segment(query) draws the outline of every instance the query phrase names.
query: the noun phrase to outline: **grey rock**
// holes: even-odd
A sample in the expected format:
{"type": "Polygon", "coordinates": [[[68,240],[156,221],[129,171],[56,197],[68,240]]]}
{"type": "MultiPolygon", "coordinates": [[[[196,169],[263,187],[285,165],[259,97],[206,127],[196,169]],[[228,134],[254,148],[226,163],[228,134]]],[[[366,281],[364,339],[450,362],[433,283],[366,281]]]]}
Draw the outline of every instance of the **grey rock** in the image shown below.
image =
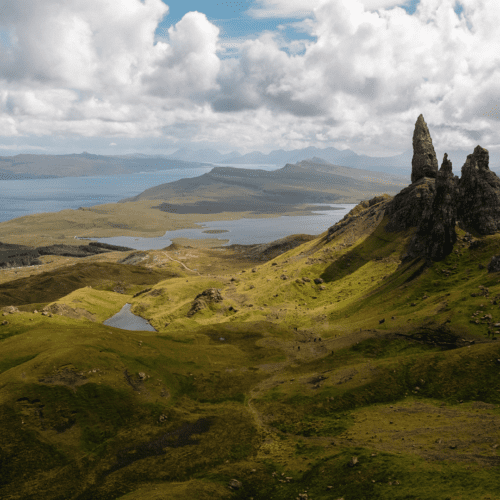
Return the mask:
{"type": "Polygon", "coordinates": [[[458,217],[465,229],[474,230],[484,235],[493,234],[500,229],[500,180],[496,174],[489,169],[489,151],[478,145],[474,150],[473,154],[467,156],[467,160],[462,168],[462,175],[459,182],[460,198],[458,209],[458,217]]]}
{"type": "Polygon", "coordinates": [[[235,479],[231,479],[228,485],[231,489],[236,490],[240,489],[242,487],[242,483],[239,481],[235,479]]]}
{"type": "Polygon", "coordinates": [[[438,261],[450,254],[457,239],[455,228],[457,213],[456,209],[458,190],[457,182],[452,172],[452,164],[445,153],[441,168],[438,173],[435,183],[435,192],[434,196],[422,213],[422,217],[415,235],[412,239],[407,251],[407,258],[413,258],[422,255],[429,260],[438,261]]]}
{"type": "Polygon", "coordinates": [[[487,267],[488,269],[488,273],[499,272],[500,272],[500,255],[496,255],[492,257],[490,262],[487,267]]]}
{"type": "Polygon", "coordinates": [[[426,123],[421,113],[416,122],[413,137],[413,151],[412,168],[411,181],[413,183],[425,177],[432,178],[437,178],[438,165],[436,156],[431,137],[426,123]]]}

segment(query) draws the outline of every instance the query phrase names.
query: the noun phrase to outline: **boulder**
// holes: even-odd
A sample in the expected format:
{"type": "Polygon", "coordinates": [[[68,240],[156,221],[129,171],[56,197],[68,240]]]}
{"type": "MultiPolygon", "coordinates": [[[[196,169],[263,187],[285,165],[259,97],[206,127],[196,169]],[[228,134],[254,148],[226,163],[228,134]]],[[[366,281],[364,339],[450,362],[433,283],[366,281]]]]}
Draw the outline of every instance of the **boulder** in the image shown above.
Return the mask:
{"type": "Polygon", "coordinates": [[[222,301],[224,299],[220,293],[219,289],[214,288],[210,288],[205,290],[196,296],[192,304],[190,311],[187,313],[188,317],[192,316],[201,310],[207,307],[209,303],[217,303],[222,301]]]}
{"type": "Polygon", "coordinates": [[[488,269],[488,273],[496,272],[500,272],[500,255],[496,255],[494,256],[493,256],[490,262],[487,267],[488,269]]]}
{"type": "Polygon", "coordinates": [[[241,488],[242,487],[242,483],[239,481],[235,479],[231,479],[229,482],[228,486],[233,490],[237,490],[241,488]]]}

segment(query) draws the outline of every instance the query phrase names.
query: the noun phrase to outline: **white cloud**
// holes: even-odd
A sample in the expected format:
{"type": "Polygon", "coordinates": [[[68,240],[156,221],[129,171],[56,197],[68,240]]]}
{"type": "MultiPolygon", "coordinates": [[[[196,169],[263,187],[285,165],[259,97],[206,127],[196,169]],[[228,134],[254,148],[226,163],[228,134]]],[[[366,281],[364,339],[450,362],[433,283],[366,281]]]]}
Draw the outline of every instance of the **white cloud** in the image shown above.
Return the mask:
{"type": "Polygon", "coordinates": [[[220,61],[216,54],[219,29],[208,21],[204,14],[197,12],[189,12],[174,26],[168,29],[170,43],[158,42],[155,48],[158,54],[156,62],[156,67],[146,79],[151,92],[156,95],[168,97],[175,97],[200,94],[216,88],[215,80],[220,68],[220,61]]]}
{"type": "Polygon", "coordinates": [[[463,12],[459,17],[454,11],[455,0],[421,0],[414,15],[408,15],[399,2],[386,0],[261,0],[251,13],[256,17],[297,17],[290,25],[313,36],[314,40],[286,40],[282,30],[234,39],[220,39],[219,29],[200,12],[189,12],[161,39],[155,39],[155,29],[169,10],[161,0],[0,0],[0,136],[56,135],[91,137],[162,137],[171,142],[185,141],[225,143],[228,149],[262,149],[337,145],[368,154],[398,153],[411,147],[411,136],[416,117],[423,112],[437,146],[452,149],[480,144],[492,147],[500,144],[498,105],[500,101],[500,50],[496,27],[500,24],[500,5],[497,0],[462,0],[463,12]]]}

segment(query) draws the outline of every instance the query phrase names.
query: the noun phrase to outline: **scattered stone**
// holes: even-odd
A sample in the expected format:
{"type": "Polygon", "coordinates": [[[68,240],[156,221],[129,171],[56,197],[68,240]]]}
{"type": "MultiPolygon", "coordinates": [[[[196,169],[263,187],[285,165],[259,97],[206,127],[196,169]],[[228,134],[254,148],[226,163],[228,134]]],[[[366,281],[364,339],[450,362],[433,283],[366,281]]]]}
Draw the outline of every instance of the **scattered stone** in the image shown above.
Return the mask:
{"type": "Polygon", "coordinates": [[[383,324],[385,322],[385,318],[380,320],[379,319],[379,324],[383,324]]]}
{"type": "Polygon", "coordinates": [[[302,280],[304,282],[310,282],[311,280],[311,279],[307,277],[303,277],[302,280]]]}
{"type": "Polygon", "coordinates": [[[237,490],[241,488],[242,487],[242,483],[239,481],[235,479],[231,479],[228,484],[229,488],[233,490],[237,490]]]}
{"type": "Polygon", "coordinates": [[[17,307],[13,306],[7,306],[3,308],[4,313],[11,314],[21,313],[20,312],[20,311],[17,307]]]}
{"type": "Polygon", "coordinates": [[[358,458],[355,456],[353,456],[350,461],[348,465],[351,467],[354,467],[358,462],[358,458]]]}
{"type": "Polygon", "coordinates": [[[168,419],[167,415],[163,414],[162,413],[159,417],[158,421],[161,422],[163,422],[167,420],[168,419]]]}
{"type": "Polygon", "coordinates": [[[324,280],[321,278],[315,278],[314,281],[315,284],[319,284],[324,283],[324,280]]]}
{"type": "Polygon", "coordinates": [[[9,322],[5,320],[3,321],[2,321],[1,325],[4,326],[8,325],[9,323],[9,322]]]}

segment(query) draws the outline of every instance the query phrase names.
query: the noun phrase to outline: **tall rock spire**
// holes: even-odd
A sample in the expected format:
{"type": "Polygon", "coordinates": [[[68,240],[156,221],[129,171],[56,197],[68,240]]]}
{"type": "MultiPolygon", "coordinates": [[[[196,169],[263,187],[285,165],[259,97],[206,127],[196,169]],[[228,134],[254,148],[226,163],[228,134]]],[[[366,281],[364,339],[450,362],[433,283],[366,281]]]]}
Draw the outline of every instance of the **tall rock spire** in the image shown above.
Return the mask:
{"type": "Polygon", "coordinates": [[[413,137],[413,148],[412,171],[411,178],[412,184],[424,177],[437,178],[438,164],[436,155],[428,128],[422,114],[420,114],[416,122],[413,137]]]}

